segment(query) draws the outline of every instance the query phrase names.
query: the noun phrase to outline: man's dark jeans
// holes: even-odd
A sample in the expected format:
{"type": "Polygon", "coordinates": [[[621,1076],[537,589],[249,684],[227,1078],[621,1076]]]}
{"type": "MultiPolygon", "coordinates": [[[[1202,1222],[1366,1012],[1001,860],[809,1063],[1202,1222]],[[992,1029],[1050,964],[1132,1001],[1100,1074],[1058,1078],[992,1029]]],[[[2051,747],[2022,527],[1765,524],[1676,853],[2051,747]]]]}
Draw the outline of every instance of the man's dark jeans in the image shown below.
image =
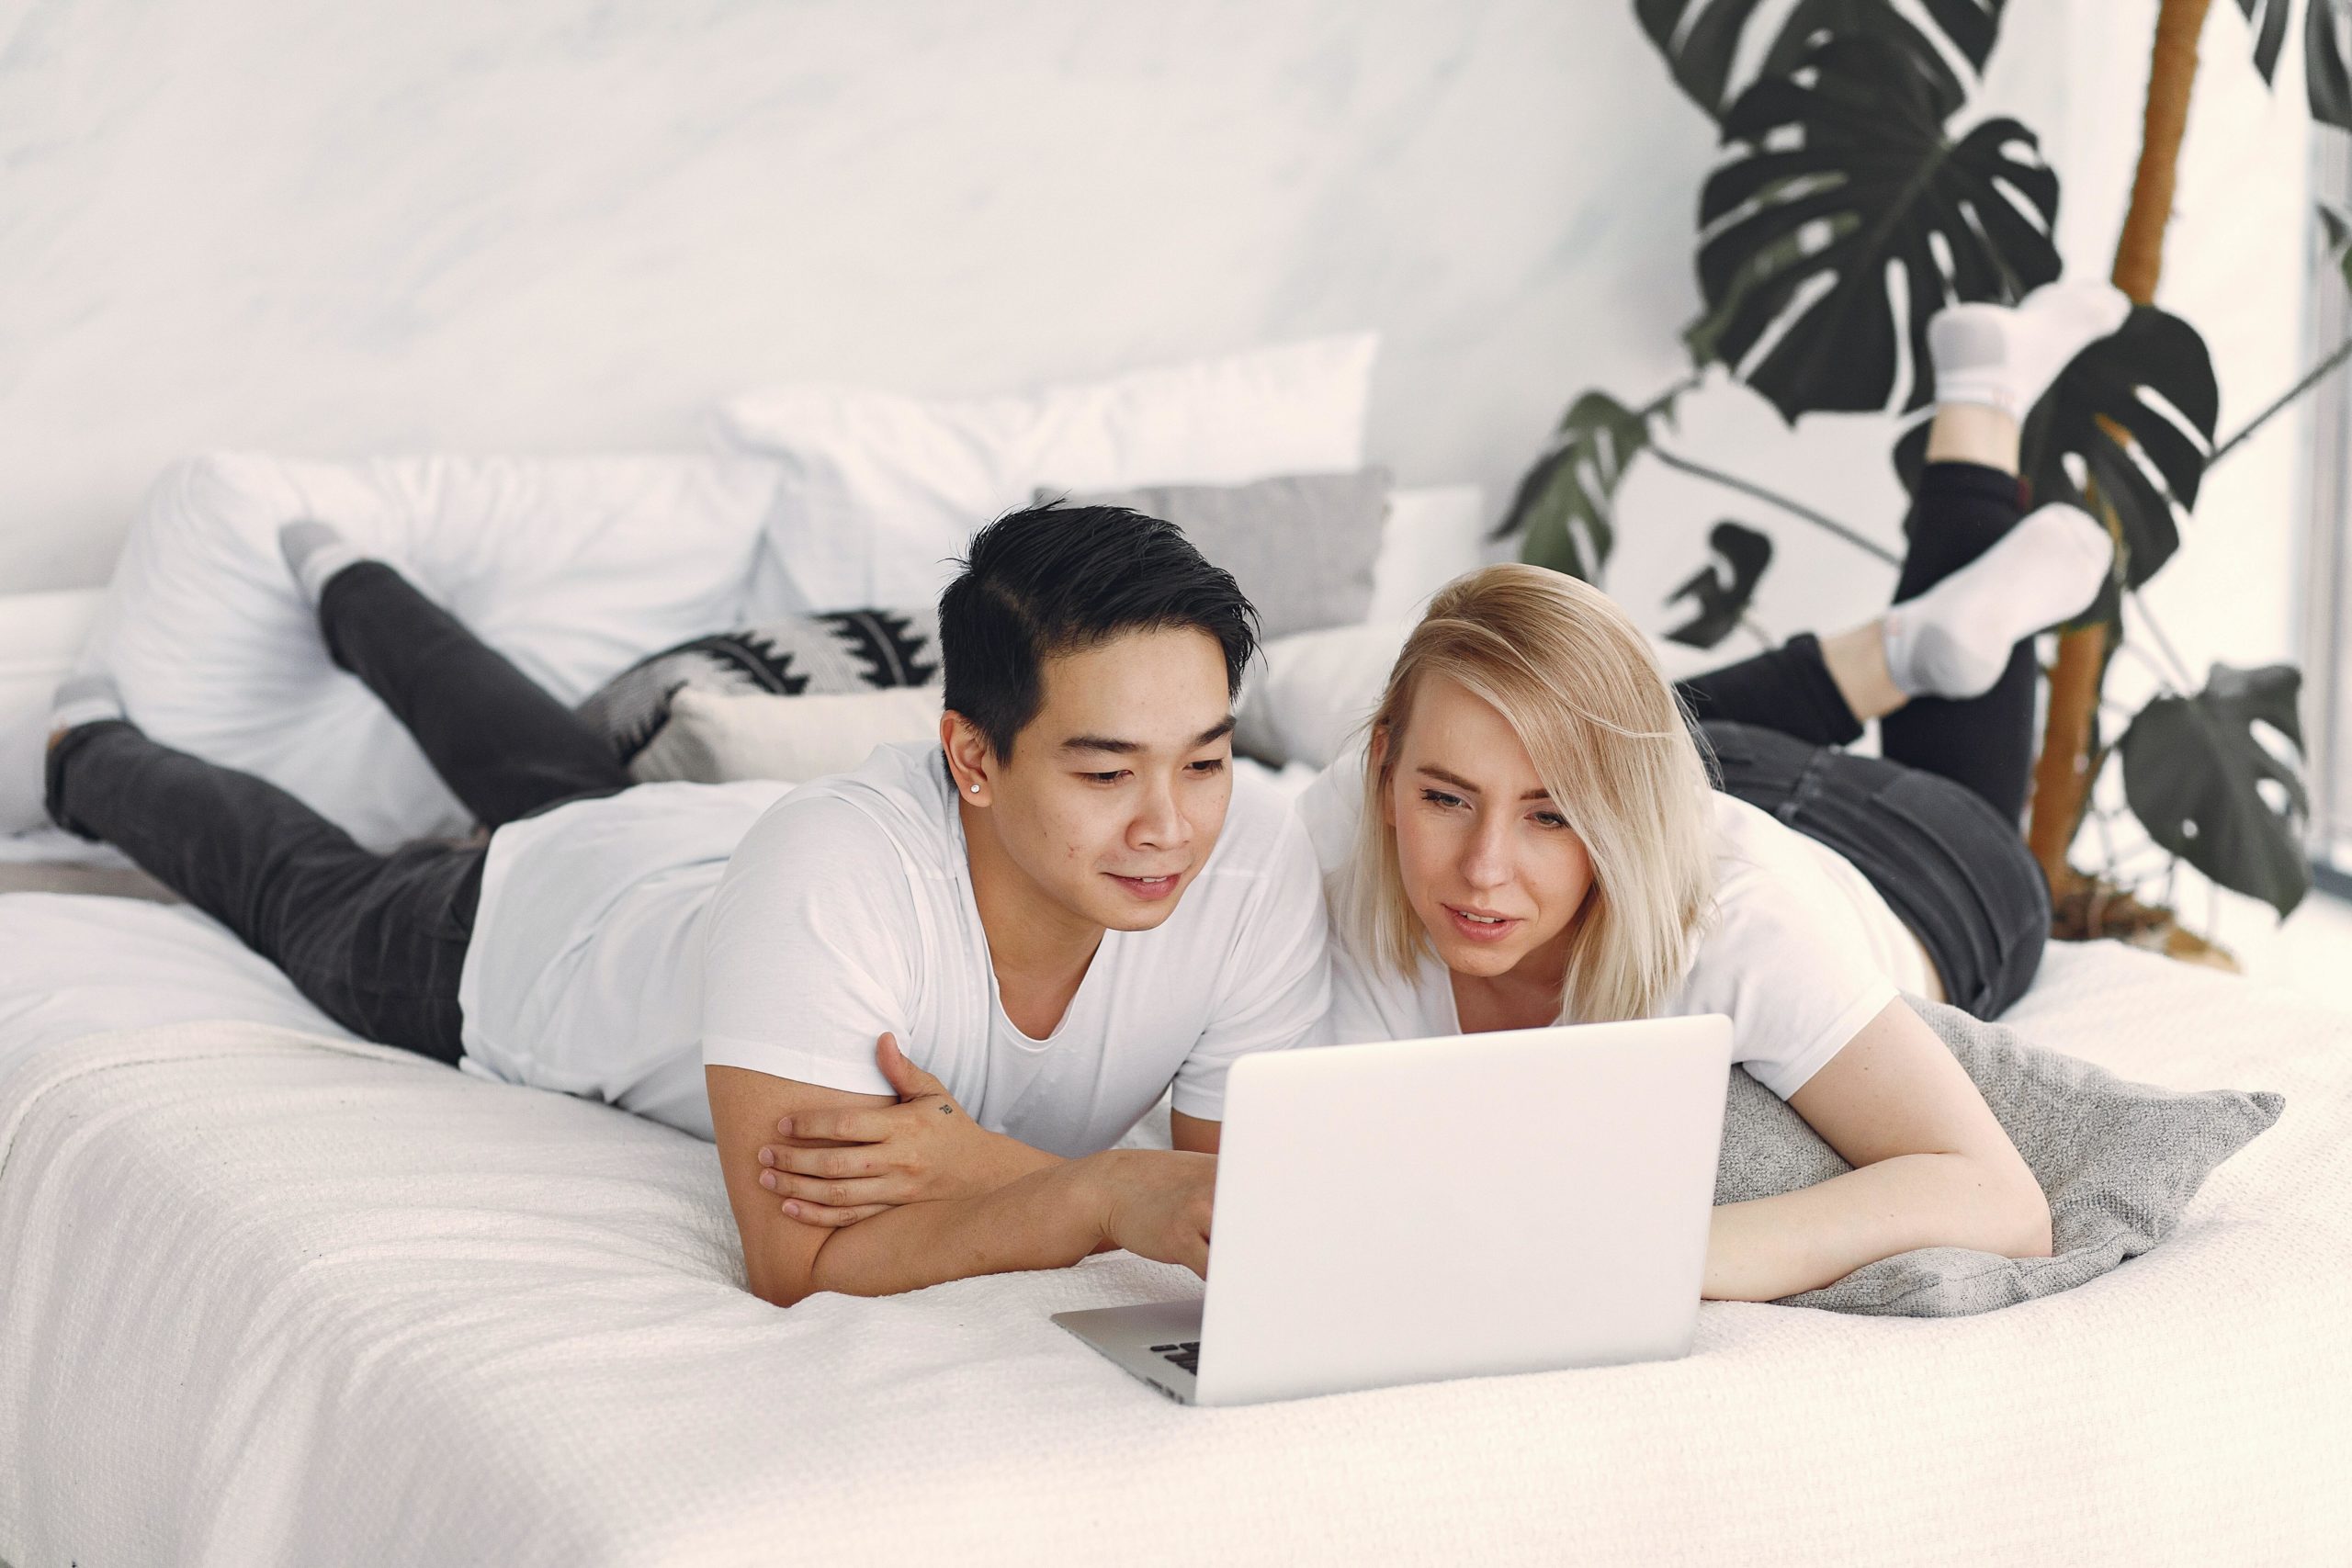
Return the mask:
{"type": "MultiPolygon", "coordinates": [[[[71,730],[47,758],[50,814],[70,830],[110,843],[282,969],[305,996],[354,1033],[449,1062],[462,1054],[458,986],[479,901],[486,843],[414,843],[379,856],[276,784],[158,744],[126,722],[97,722],[71,730]]],[[[371,560],[337,572],[322,592],[319,618],[330,657],[366,683],[408,728],[441,778],[487,829],[579,798],[617,792],[632,782],[600,736],[390,568],[371,560]]]]}

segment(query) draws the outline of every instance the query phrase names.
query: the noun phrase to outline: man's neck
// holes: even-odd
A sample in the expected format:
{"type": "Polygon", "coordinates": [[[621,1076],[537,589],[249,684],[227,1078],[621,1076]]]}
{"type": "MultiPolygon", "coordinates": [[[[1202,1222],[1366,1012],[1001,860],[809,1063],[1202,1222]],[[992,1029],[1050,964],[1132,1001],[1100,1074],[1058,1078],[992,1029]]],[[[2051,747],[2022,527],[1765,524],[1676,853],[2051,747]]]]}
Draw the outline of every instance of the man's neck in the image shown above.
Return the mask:
{"type": "Polygon", "coordinates": [[[1004,851],[988,814],[957,800],[976,907],[988,941],[990,961],[1007,1013],[1024,1032],[1040,1038],[1051,1032],[1081,982],[1105,931],[1047,897],[1004,851]]]}

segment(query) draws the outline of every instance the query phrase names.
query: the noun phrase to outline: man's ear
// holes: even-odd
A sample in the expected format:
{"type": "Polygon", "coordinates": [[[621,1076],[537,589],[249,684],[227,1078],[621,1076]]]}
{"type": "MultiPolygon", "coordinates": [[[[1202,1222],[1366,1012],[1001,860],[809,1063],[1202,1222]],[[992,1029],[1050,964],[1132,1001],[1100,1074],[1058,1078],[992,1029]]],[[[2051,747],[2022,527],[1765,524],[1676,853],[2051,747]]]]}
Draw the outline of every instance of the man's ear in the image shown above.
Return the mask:
{"type": "Polygon", "coordinates": [[[992,768],[995,761],[991,748],[978,728],[959,713],[950,710],[943,712],[940,723],[940,739],[949,770],[960,798],[978,807],[989,804],[991,798],[992,768]]]}

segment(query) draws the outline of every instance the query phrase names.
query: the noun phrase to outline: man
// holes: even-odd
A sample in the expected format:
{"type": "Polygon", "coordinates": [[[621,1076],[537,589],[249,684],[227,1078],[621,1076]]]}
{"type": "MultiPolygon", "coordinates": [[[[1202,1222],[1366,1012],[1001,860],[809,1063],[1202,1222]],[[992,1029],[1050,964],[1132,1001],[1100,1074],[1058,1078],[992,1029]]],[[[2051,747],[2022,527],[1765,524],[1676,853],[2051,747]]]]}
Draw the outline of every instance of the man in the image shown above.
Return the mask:
{"type": "Polygon", "coordinates": [[[1319,1027],[1327,996],[1320,896],[1311,849],[1277,796],[1231,778],[1230,702],[1254,643],[1248,602],[1168,524],[1113,509],[1039,507],[984,528],[941,606],[945,708],[938,744],[882,749],[855,773],[808,784],[632,785],[592,731],[400,578],[315,523],[289,525],[283,541],[334,657],[381,696],[491,833],[486,846],[414,845],[379,858],[275,786],[159,746],[130,725],[103,681],[62,689],[49,763],[50,810],[64,827],[115,844],[278,964],[321,1008],[356,1032],[506,1079],[593,1096],[716,1138],[753,1292],[782,1305],[822,1289],[874,1295],[998,1269],[1056,1266],[1111,1246],[1204,1270],[1224,1071],[1239,1054],[1306,1043],[1319,1027]],[[936,1179],[857,1225],[821,1224],[763,1187],[761,1159],[815,1157],[792,1123],[808,1120],[848,1177],[919,1117],[936,1179]],[[1176,1150],[1103,1152],[1173,1083],[1176,1150]]]}

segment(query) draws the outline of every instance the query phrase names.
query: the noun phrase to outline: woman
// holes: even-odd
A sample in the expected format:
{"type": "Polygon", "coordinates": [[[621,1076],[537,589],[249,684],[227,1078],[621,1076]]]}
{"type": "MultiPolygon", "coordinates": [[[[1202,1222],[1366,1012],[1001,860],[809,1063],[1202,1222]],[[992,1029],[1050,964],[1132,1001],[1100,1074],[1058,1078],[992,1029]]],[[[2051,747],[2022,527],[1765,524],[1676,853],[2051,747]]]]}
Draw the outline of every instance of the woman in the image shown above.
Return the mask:
{"type": "Polygon", "coordinates": [[[2112,560],[2106,533],[2080,511],[2056,506],[2019,518],[2017,419],[2076,349],[2120,322],[2124,306],[2110,289],[2046,289],[2016,311],[1964,306],[1930,324],[1940,395],[1895,607],[1883,620],[1821,645],[1806,638],[1675,692],[1625,615],[1597,589],[1532,567],[1496,566],[1449,584],[1404,646],[1356,765],[1333,769],[1303,801],[1326,872],[1335,927],[1334,1038],[1340,1043],[1707,1011],[1730,1015],[1738,1059],[1857,1168],[1812,1189],[1715,1209],[1702,1290],[1711,1298],[1769,1300],[1826,1284],[1862,1265],[1912,1248],[1949,1245],[2019,1257],[2049,1254],[2050,1213],[2038,1185],[1963,1069],[1897,992],[1950,999],[1988,1019],[2013,1002],[2031,979],[2048,928],[2047,889],[2016,828],[2032,750],[2032,633],[2086,606],[2112,560]],[[1884,759],[1838,749],[1882,716],[1884,759]]]}

